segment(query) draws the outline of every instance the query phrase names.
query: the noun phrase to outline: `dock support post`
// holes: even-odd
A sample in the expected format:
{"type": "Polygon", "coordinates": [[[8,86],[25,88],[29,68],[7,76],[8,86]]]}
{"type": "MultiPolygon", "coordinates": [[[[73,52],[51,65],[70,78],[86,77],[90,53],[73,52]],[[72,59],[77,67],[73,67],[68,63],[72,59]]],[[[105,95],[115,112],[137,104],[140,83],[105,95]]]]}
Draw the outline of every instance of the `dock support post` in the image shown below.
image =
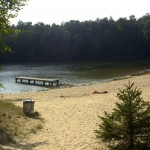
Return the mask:
{"type": "Polygon", "coordinates": [[[57,79],[56,84],[58,87],[59,85],[59,81],[57,79]]]}
{"type": "Polygon", "coordinates": [[[45,85],[45,81],[43,81],[43,85],[45,85]]]}

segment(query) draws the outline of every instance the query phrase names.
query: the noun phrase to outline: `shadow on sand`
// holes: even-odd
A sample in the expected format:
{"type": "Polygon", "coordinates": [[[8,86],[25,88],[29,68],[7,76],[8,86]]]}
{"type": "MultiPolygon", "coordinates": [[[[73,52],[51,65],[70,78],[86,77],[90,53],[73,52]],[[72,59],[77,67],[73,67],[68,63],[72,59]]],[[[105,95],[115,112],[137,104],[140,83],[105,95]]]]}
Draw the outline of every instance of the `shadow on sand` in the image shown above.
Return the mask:
{"type": "Polygon", "coordinates": [[[33,150],[33,148],[35,148],[41,145],[46,145],[50,144],[46,141],[42,142],[38,142],[31,144],[20,144],[16,143],[18,144],[13,144],[6,146],[0,146],[0,150],[18,150],[16,149],[23,150],[33,150]]]}

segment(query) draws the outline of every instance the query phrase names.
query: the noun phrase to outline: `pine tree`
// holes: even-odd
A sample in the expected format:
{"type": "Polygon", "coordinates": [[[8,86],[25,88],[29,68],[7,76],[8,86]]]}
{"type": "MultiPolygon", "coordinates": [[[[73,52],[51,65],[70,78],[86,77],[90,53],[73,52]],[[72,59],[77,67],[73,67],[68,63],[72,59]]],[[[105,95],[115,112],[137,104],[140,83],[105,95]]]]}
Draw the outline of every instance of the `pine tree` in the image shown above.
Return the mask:
{"type": "Polygon", "coordinates": [[[117,96],[121,102],[120,103],[116,102],[116,106],[113,110],[112,113],[109,113],[105,112],[105,116],[103,117],[99,117],[102,123],[100,124],[99,125],[99,129],[95,131],[97,140],[102,140],[102,141],[108,144],[109,149],[122,150],[145,150],[150,149],[150,104],[149,102],[145,102],[141,96],[142,92],[141,90],[136,87],[134,89],[134,83],[131,84],[129,81],[129,84],[124,86],[127,87],[123,90],[119,89],[117,96]]]}

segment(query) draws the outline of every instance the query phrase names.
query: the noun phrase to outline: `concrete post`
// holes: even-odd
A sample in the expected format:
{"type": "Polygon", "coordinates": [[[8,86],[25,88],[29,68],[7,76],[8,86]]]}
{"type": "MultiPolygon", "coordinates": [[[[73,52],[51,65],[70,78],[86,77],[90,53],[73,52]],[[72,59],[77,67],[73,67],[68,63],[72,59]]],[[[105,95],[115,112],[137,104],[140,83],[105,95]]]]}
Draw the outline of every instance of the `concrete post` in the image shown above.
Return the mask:
{"type": "Polygon", "coordinates": [[[34,111],[34,105],[35,101],[34,100],[26,99],[28,100],[24,100],[23,103],[23,112],[26,114],[32,114],[34,111]]]}

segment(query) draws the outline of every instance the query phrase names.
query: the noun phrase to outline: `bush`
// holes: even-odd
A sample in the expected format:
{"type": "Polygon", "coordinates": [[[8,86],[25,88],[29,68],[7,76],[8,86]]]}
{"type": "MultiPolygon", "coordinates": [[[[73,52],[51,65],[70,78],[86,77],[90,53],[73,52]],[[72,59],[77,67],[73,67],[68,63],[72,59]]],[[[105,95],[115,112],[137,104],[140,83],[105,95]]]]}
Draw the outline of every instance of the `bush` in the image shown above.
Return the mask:
{"type": "Polygon", "coordinates": [[[119,98],[120,102],[119,104],[117,101],[116,105],[111,114],[105,112],[105,116],[103,117],[99,117],[102,123],[100,124],[99,125],[99,129],[95,130],[96,136],[97,139],[107,143],[108,147],[108,148],[118,150],[142,150],[150,149],[150,104],[149,102],[145,102],[141,96],[142,92],[141,90],[136,87],[134,89],[134,83],[130,84],[130,81],[129,84],[124,86],[127,87],[123,90],[119,90],[117,97],[119,98]]]}

